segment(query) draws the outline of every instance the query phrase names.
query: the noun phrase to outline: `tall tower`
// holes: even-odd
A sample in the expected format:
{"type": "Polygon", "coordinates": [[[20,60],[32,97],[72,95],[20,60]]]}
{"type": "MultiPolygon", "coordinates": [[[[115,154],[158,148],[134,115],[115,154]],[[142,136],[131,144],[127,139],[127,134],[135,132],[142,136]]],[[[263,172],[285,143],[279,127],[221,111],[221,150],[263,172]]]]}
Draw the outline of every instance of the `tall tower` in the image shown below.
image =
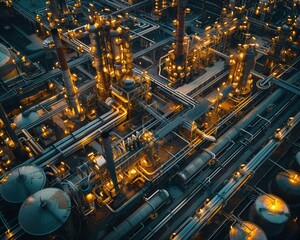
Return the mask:
{"type": "Polygon", "coordinates": [[[187,0],[178,0],[177,7],[177,20],[174,20],[173,23],[176,27],[175,36],[176,37],[175,44],[173,44],[173,49],[168,53],[168,57],[166,60],[166,66],[165,68],[168,74],[170,81],[175,83],[179,80],[184,80],[188,76],[190,72],[190,68],[186,66],[186,55],[189,50],[185,50],[185,46],[189,40],[189,38],[185,38],[185,15],[190,11],[186,7],[187,0]]]}
{"type": "Polygon", "coordinates": [[[73,81],[74,79],[70,72],[69,67],[66,60],[65,54],[63,50],[62,43],[58,33],[58,29],[52,29],[51,31],[55,46],[57,54],[58,61],[60,65],[63,79],[65,87],[67,97],[72,116],[79,120],[82,120],[84,115],[77,96],[78,91],[73,81]]]}

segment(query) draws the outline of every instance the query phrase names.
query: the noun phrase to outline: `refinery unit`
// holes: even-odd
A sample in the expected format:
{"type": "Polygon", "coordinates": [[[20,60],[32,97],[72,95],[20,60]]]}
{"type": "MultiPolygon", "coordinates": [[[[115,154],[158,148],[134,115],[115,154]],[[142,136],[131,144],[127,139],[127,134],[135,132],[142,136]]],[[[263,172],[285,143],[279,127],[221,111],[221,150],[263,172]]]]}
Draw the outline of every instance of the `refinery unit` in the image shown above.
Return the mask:
{"type": "Polygon", "coordinates": [[[300,239],[300,98],[300,0],[219,0],[215,1],[197,0],[98,0],[92,1],[38,0],[0,0],[0,239],[86,239],[90,240],[145,239],[232,239],[284,239],[293,240],[300,239]]]}

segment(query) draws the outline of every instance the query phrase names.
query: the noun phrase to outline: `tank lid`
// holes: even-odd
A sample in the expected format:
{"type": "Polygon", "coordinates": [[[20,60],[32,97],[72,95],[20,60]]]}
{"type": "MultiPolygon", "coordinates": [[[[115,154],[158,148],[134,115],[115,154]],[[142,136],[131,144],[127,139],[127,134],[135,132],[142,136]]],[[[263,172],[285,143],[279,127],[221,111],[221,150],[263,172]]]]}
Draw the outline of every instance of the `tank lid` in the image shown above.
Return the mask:
{"type": "Polygon", "coordinates": [[[245,221],[242,221],[244,222],[234,224],[230,229],[229,236],[230,240],[252,240],[256,239],[263,240],[267,240],[267,237],[263,230],[259,227],[253,223],[245,221]]]}
{"type": "Polygon", "coordinates": [[[288,171],[281,172],[277,174],[276,178],[276,182],[279,187],[284,191],[292,195],[299,196],[300,196],[300,177],[298,172],[292,170],[288,170],[288,171]]]}
{"type": "Polygon", "coordinates": [[[11,203],[21,203],[28,197],[32,194],[40,190],[44,187],[46,181],[46,177],[44,171],[40,167],[33,165],[23,165],[25,166],[20,166],[12,170],[1,180],[0,191],[2,198],[11,203]]]}
{"type": "Polygon", "coordinates": [[[71,201],[68,195],[63,191],[59,189],[55,188],[47,188],[35,193],[27,198],[22,205],[19,212],[19,216],[18,216],[20,225],[24,231],[32,235],[39,236],[46,235],[51,233],[58,229],[67,221],[71,211],[71,201]]]}
{"type": "Polygon", "coordinates": [[[20,114],[14,119],[14,123],[16,124],[18,128],[21,128],[39,119],[39,114],[35,111],[34,111],[28,110],[30,111],[26,111],[20,114]]]}
{"type": "Polygon", "coordinates": [[[267,221],[277,224],[281,224],[285,222],[289,219],[290,213],[290,211],[286,203],[280,198],[272,194],[263,194],[258,197],[255,202],[255,208],[258,214],[267,221]]]}

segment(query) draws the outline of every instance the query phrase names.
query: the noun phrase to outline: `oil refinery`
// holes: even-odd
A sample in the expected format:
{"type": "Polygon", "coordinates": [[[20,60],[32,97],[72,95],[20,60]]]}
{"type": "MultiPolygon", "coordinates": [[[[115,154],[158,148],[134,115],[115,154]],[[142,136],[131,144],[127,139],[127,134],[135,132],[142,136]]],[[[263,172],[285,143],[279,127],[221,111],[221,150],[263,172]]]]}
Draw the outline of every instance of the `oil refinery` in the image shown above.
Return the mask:
{"type": "Polygon", "coordinates": [[[292,0],[88,0],[0,0],[0,240],[101,240],[189,240],[193,239],[210,240],[296,240],[300,239],[300,71],[300,1],[292,0]]]}

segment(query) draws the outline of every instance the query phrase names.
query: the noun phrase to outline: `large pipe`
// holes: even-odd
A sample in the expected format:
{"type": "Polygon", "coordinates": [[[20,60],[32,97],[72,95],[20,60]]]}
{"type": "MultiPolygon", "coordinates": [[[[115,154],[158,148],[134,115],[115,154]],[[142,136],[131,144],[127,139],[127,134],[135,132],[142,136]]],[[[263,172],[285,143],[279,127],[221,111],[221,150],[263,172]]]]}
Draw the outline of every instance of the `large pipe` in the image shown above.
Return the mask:
{"type": "MultiPolygon", "coordinates": [[[[222,149],[240,133],[240,129],[246,128],[257,116],[264,112],[267,107],[271,104],[280,99],[283,95],[285,91],[282,89],[277,89],[274,93],[265,100],[249,113],[238,123],[224,134],[217,142],[215,145],[208,147],[208,151],[204,151],[196,158],[181,171],[177,173],[179,178],[183,183],[186,183],[192,179],[195,175],[208,161],[212,159],[212,153],[215,155],[222,149]]],[[[299,72],[286,81],[292,83],[297,81],[300,75],[300,73],[299,72]]]]}
{"type": "Polygon", "coordinates": [[[180,0],[178,1],[177,18],[178,22],[176,28],[176,39],[175,58],[175,63],[178,65],[183,66],[184,64],[185,55],[184,52],[184,45],[185,25],[185,20],[186,2],[188,1],[184,0],[180,0]]]}
{"type": "Polygon", "coordinates": [[[169,194],[166,190],[162,189],[161,190],[157,190],[149,199],[146,199],[146,202],[134,212],[120,224],[111,232],[103,239],[107,240],[111,240],[111,239],[115,240],[124,239],[125,235],[127,238],[129,233],[130,234],[136,227],[147,219],[150,215],[151,214],[159,209],[162,205],[166,203],[167,199],[169,198],[169,194]]]}
{"type": "Polygon", "coordinates": [[[90,52],[94,59],[93,65],[95,69],[97,74],[95,79],[96,79],[99,98],[104,99],[109,96],[109,91],[110,83],[105,77],[105,75],[103,71],[102,50],[100,35],[99,30],[94,26],[96,25],[89,25],[89,33],[91,44],[91,50],[90,52]]]}
{"type": "Polygon", "coordinates": [[[117,177],[115,165],[113,154],[111,146],[111,142],[109,137],[109,133],[107,132],[103,132],[101,135],[101,136],[103,140],[103,146],[105,151],[107,166],[110,176],[113,182],[114,187],[117,194],[120,192],[120,189],[119,189],[117,177]]]}
{"type": "Polygon", "coordinates": [[[62,74],[66,91],[66,92],[72,111],[74,111],[76,117],[79,118],[82,113],[81,109],[77,95],[77,91],[71,78],[71,74],[66,60],[65,54],[62,47],[62,43],[58,33],[57,29],[52,29],[51,31],[53,39],[55,44],[57,55],[58,60],[61,67],[62,74]]]}

